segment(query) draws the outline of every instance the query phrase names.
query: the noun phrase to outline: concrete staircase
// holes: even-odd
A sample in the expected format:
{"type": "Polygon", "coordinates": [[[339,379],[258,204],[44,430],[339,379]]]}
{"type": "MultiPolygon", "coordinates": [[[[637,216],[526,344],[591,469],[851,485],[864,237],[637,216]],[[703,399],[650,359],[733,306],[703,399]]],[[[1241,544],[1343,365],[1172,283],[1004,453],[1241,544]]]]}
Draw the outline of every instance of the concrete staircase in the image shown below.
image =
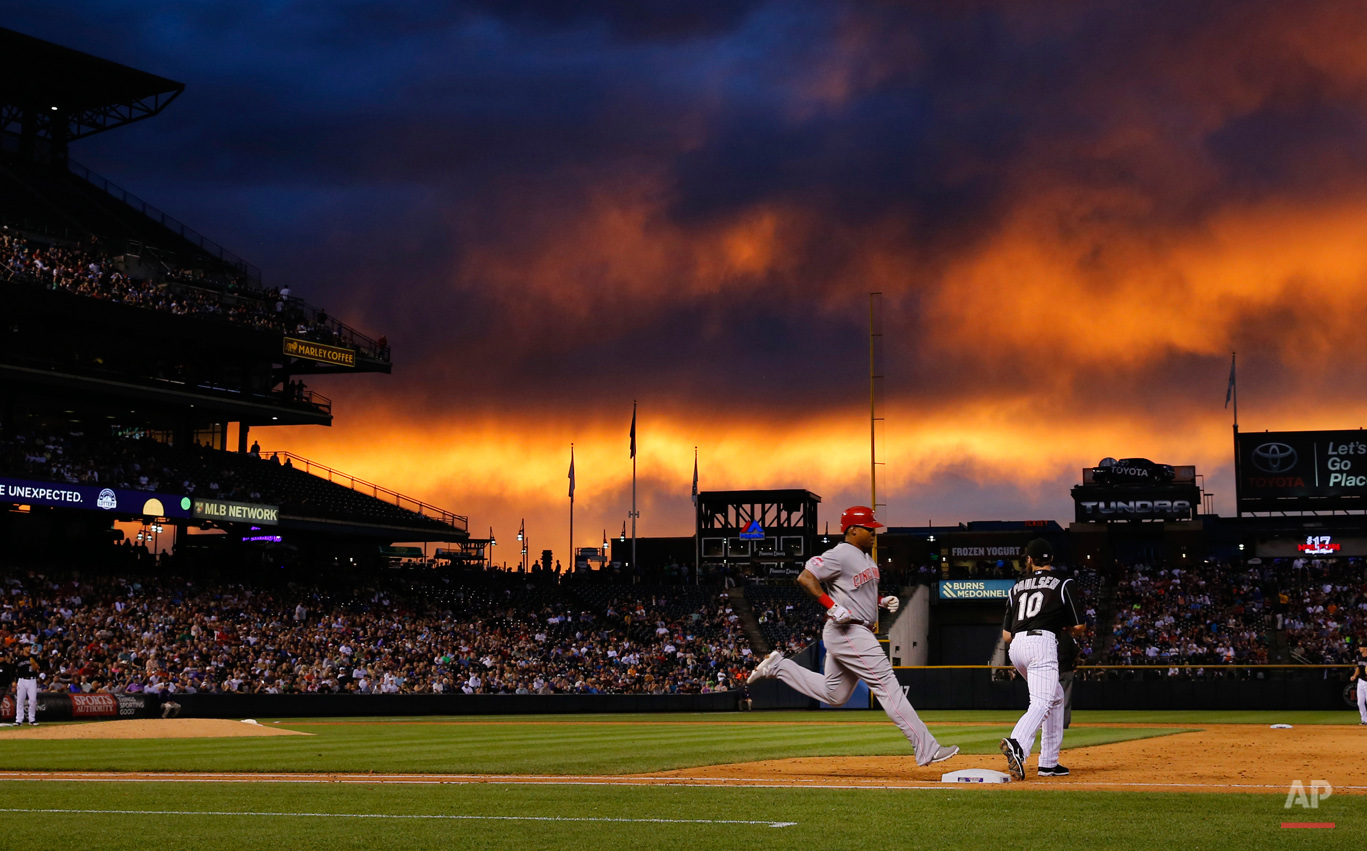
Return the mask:
{"type": "Polygon", "coordinates": [[[772,648],[759,628],[757,619],[752,606],[744,592],[744,588],[738,586],[727,589],[732,609],[740,618],[740,622],[754,652],[756,660],[764,658],[771,652],[772,648]]]}

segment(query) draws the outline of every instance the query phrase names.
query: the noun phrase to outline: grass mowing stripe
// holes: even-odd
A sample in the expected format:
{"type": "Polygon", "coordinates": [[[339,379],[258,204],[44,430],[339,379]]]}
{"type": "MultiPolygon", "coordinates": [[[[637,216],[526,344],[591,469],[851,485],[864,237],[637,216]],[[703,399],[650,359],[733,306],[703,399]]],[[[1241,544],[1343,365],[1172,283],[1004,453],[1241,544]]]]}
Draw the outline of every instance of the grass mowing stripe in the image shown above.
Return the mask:
{"type": "MultiPolygon", "coordinates": [[[[244,772],[409,773],[530,774],[631,774],[695,766],[814,756],[907,757],[912,750],[894,726],[885,722],[878,725],[717,727],[705,723],[645,728],[597,725],[475,729],[458,725],[398,728],[388,723],[322,728],[315,736],[254,739],[176,740],[0,740],[0,767],[15,770],[235,771],[244,772]]],[[[944,726],[936,729],[940,741],[961,746],[966,754],[994,754],[1005,728],[944,726]]],[[[1064,741],[1069,748],[1182,732],[1182,728],[1074,728],[1064,741]]]]}
{"type": "Polygon", "coordinates": [[[0,808],[0,813],[114,815],[138,815],[296,817],[321,818],[472,820],[505,821],[598,822],[619,823],[741,825],[762,825],[775,828],[796,826],[799,822],[787,822],[752,820],[715,819],[624,818],[556,816],[494,816],[451,814],[324,813],[302,812],[185,811],[165,810],[130,810],[39,808],[0,808]]]}
{"type": "MultiPolygon", "coordinates": [[[[134,785],[18,782],[4,787],[5,805],[13,808],[176,811],[270,811],[420,814],[432,813],[724,821],[756,818],[797,824],[781,830],[761,829],[765,851],[865,851],[890,845],[950,851],[999,847],[1004,825],[1029,825],[1031,847],[1083,848],[1093,851],[1139,851],[1178,844],[1187,849],[1246,851],[1251,848],[1357,849],[1367,822],[1367,799],[1350,796],[1323,798],[1313,820],[1337,823],[1336,830],[1287,831],[1284,789],[1268,795],[1079,792],[1054,789],[1001,791],[969,788],[942,795],[916,790],[589,787],[581,786],[408,786],[312,784],[303,787],[230,782],[212,788],[164,783],[134,785]]],[[[151,828],[160,836],[179,836],[198,851],[242,851],[249,848],[331,851],[446,848],[476,851],[546,851],[613,849],[624,851],[696,851],[700,848],[738,848],[753,843],[752,827],[719,823],[672,826],[648,822],[464,821],[416,819],[238,818],[188,815],[160,817],[155,825],[121,815],[0,813],[0,832],[9,847],[34,848],[97,845],[106,851],[144,851],[151,828]]]]}

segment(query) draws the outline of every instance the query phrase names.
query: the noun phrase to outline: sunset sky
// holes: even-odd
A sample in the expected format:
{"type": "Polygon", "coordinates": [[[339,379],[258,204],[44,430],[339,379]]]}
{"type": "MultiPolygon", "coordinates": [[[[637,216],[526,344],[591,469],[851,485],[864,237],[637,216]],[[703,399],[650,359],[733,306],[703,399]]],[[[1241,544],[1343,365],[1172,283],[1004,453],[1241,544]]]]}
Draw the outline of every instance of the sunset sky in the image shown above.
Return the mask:
{"type": "Polygon", "coordinates": [[[473,534],[495,530],[504,560],[523,516],[534,548],[566,551],[569,446],[576,451],[576,545],[619,532],[630,506],[628,427],[638,401],[640,535],[689,535],[694,446],[703,489],[805,487],[823,496],[822,522],[869,498],[868,293],[882,291],[886,405],[881,519],[895,526],[986,519],[1072,519],[1068,488],[1104,455],[1197,465],[1220,513],[1233,512],[1231,412],[1223,407],[1231,352],[1238,351],[1241,429],[1355,428],[1367,424],[1367,310],[1367,7],[1357,2],[808,2],[557,0],[344,2],[14,2],[6,3],[5,26],[184,82],[187,91],[158,118],[73,145],[72,157],[259,265],[265,277],[392,346],[395,374],[314,381],[334,402],[334,427],[256,432],[264,449],[287,449],[469,516],[473,534]]]}

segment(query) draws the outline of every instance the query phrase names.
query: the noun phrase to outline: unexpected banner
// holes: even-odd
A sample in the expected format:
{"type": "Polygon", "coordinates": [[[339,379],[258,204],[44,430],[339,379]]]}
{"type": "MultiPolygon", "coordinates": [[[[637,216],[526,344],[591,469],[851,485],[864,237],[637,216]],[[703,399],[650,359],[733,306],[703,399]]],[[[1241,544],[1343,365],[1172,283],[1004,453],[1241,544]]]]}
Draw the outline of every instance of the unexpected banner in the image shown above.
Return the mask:
{"type": "Polygon", "coordinates": [[[1016,581],[1008,579],[997,580],[946,580],[938,583],[938,600],[1005,600],[1016,581]]]}
{"type": "Polygon", "coordinates": [[[356,367],[356,353],[354,349],[334,346],[293,338],[285,337],[283,343],[283,353],[288,356],[306,359],[346,367],[356,367]]]}
{"type": "Polygon", "coordinates": [[[279,510],[278,506],[195,498],[193,502],[192,516],[199,519],[206,519],[227,522],[238,522],[259,525],[278,525],[279,510]]]}
{"type": "Polygon", "coordinates": [[[106,511],[124,515],[138,515],[146,517],[190,518],[191,501],[188,497],[87,485],[44,482],[0,478],[0,502],[16,504],[106,511]]]}

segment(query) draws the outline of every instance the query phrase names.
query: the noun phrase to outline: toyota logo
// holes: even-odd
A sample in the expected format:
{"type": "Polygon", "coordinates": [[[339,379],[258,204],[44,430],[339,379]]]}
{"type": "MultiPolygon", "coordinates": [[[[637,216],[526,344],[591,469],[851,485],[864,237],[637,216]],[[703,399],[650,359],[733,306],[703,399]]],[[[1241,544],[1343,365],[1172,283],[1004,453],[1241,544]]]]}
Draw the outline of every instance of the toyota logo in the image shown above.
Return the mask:
{"type": "Polygon", "coordinates": [[[1251,455],[1251,460],[1256,467],[1266,473],[1275,474],[1288,471],[1297,464],[1298,456],[1296,450],[1287,444],[1275,442],[1269,442],[1261,445],[1254,449],[1251,455]]]}

